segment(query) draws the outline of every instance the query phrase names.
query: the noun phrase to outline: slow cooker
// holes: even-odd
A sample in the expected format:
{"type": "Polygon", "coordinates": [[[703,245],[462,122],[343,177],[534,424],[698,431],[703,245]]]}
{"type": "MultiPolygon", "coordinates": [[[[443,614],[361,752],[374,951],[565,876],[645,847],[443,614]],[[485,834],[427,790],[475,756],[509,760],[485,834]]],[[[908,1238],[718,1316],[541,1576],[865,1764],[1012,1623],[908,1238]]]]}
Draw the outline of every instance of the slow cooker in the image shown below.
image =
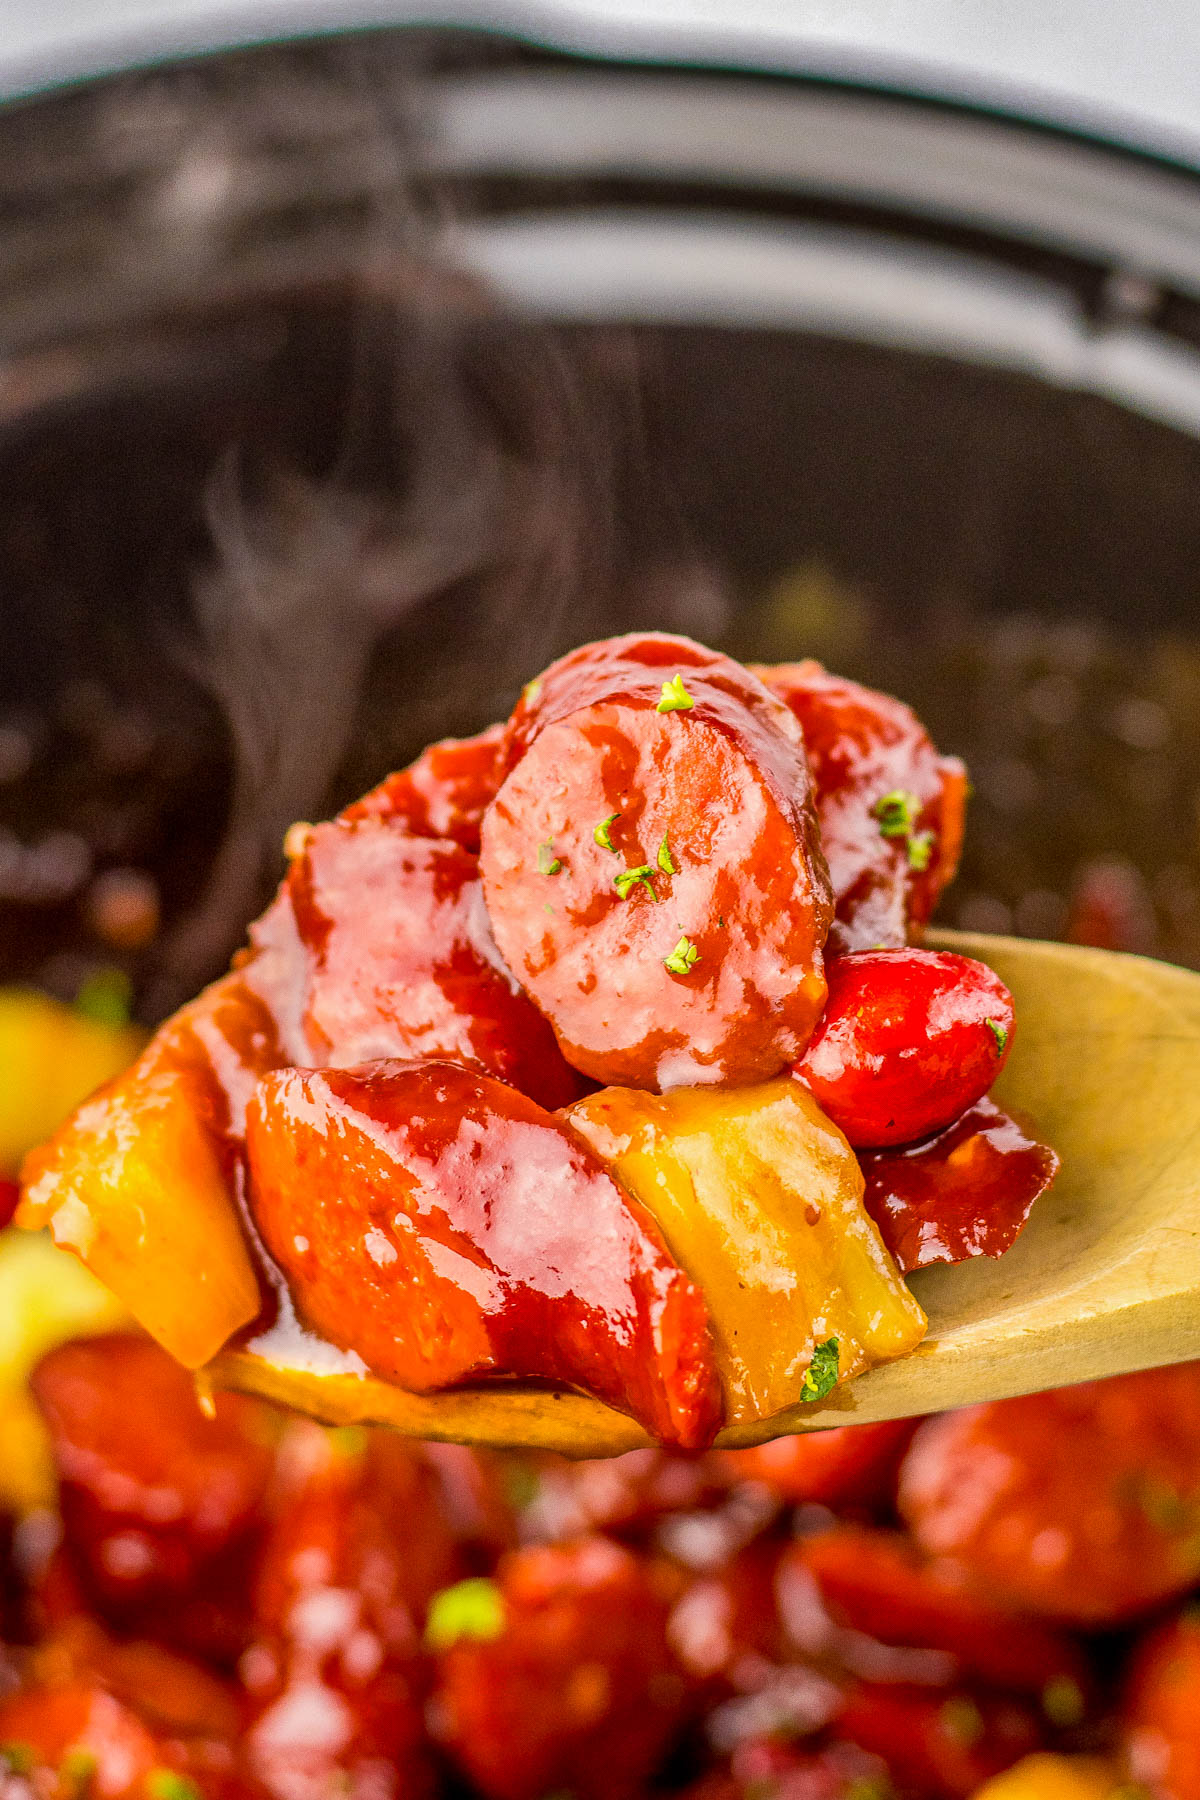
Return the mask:
{"type": "Polygon", "coordinates": [[[806,654],[905,696],[972,769],[975,792],[964,870],[943,915],[950,924],[1116,944],[1200,965],[1200,107],[1195,100],[1200,25],[1175,8],[1133,27],[1127,8],[904,4],[821,7],[608,4],[88,5],[48,10],[19,0],[0,46],[0,967],[68,995],[99,965],[126,969],[151,1020],[221,966],[279,870],[283,830],[359,791],[439,733],[471,731],[504,712],[525,676],[570,643],[623,626],[658,624],[766,661],[806,654]]]}

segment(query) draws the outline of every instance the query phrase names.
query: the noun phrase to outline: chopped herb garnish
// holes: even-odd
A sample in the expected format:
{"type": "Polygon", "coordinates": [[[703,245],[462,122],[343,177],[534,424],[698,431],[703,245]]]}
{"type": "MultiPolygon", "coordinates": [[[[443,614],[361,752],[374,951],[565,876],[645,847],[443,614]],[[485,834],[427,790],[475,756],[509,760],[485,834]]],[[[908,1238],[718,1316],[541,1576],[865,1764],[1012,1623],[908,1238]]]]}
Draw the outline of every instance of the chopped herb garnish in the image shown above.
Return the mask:
{"type": "Polygon", "coordinates": [[[838,1383],[839,1343],[837,1337],[830,1337],[815,1346],[809,1367],[805,1374],[800,1393],[800,1400],[805,1403],[817,1402],[827,1396],[838,1383]]]}
{"type": "Polygon", "coordinates": [[[430,1604],[424,1634],[426,1648],[435,1651],[443,1650],[463,1639],[489,1641],[499,1637],[505,1629],[506,1611],[503,1595],[495,1582],[482,1576],[464,1580],[435,1594],[430,1604]]]}
{"type": "Polygon", "coordinates": [[[881,835],[890,838],[908,837],[921,810],[920,796],[910,791],[897,789],[886,794],[876,801],[872,809],[873,815],[878,822],[881,835]]]}
{"type": "Polygon", "coordinates": [[[984,1722],[977,1704],[967,1696],[959,1695],[947,1700],[939,1710],[939,1722],[947,1737],[960,1748],[969,1749],[978,1742],[984,1731],[984,1722]]]}
{"type": "Polygon", "coordinates": [[[548,839],[538,845],[537,856],[537,871],[544,876],[551,876],[559,872],[562,867],[561,860],[554,854],[553,839],[548,839]]]}
{"type": "Polygon", "coordinates": [[[522,687],[522,699],[527,704],[533,704],[540,695],[542,687],[541,677],[532,679],[522,687]]]}
{"type": "Polygon", "coordinates": [[[349,1425],[331,1429],[328,1435],[330,1445],[338,1456],[350,1461],[358,1460],[366,1454],[370,1442],[367,1430],[363,1426],[349,1425]]]}
{"type": "Polygon", "coordinates": [[[105,966],[90,973],[82,982],[75,997],[75,1010],[84,1016],[102,1024],[117,1027],[127,1026],[130,1021],[133,989],[130,978],[124,970],[114,966],[105,966]]]}
{"type": "Polygon", "coordinates": [[[81,1747],[69,1750],[63,1758],[59,1768],[60,1780],[71,1788],[79,1800],[86,1794],[97,1771],[98,1765],[96,1755],[81,1747]]]}
{"type": "Polygon", "coordinates": [[[612,853],[618,854],[612,842],[610,829],[613,823],[622,815],[618,812],[614,812],[593,829],[593,837],[596,844],[612,853]]]}
{"type": "Polygon", "coordinates": [[[1007,1028],[997,1020],[988,1017],[985,1022],[995,1041],[999,1055],[1003,1055],[1007,1046],[1009,1034],[1007,1028]]]}
{"type": "Polygon", "coordinates": [[[663,714],[681,710],[691,710],[695,702],[684,685],[681,675],[677,673],[671,680],[662,684],[661,696],[656,708],[657,712],[663,714]]]}
{"type": "Polygon", "coordinates": [[[27,1774],[35,1767],[36,1758],[32,1746],[22,1741],[11,1741],[0,1744],[0,1763],[5,1765],[10,1773],[19,1776],[27,1774]]]}
{"type": "Polygon", "coordinates": [[[523,1509],[532,1504],[537,1497],[541,1487],[541,1481],[537,1470],[526,1462],[506,1463],[501,1474],[507,1499],[514,1508],[523,1509]]]}
{"type": "Polygon", "coordinates": [[[1079,1725],[1085,1716],[1086,1707],[1083,1693],[1078,1683],[1069,1676],[1062,1675],[1051,1679],[1043,1688],[1041,1697],[1043,1713],[1052,1725],[1061,1728],[1068,1728],[1079,1725]]]}
{"type": "Polygon", "coordinates": [[[673,860],[669,845],[668,835],[665,834],[658,848],[656,858],[659,869],[668,874],[674,874],[679,871],[673,860]]]}
{"type": "Polygon", "coordinates": [[[664,960],[664,965],[670,973],[680,975],[687,975],[701,958],[697,946],[685,936],[681,936],[673,950],[664,960]]]}
{"type": "Polygon", "coordinates": [[[204,1800],[196,1783],[172,1769],[159,1768],[151,1771],[146,1778],[145,1787],[150,1800],[204,1800]]]}
{"type": "Polygon", "coordinates": [[[908,836],[907,850],[909,867],[915,871],[922,872],[927,870],[931,860],[935,840],[933,831],[928,830],[908,836]]]}
{"type": "Polygon", "coordinates": [[[627,898],[635,886],[641,884],[645,886],[653,900],[657,901],[658,897],[652,882],[653,871],[650,865],[646,864],[622,871],[614,877],[614,885],[622,901],[627,898]]]}

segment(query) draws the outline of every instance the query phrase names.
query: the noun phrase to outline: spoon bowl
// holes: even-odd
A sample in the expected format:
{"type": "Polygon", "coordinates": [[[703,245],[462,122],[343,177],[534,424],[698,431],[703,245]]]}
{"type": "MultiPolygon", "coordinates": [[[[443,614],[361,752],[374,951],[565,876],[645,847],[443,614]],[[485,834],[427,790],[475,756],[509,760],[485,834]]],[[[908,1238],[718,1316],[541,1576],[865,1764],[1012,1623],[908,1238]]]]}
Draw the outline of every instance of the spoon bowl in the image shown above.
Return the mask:
{"type": "MultiPolygon", "coordinates": [[[[996,970],[1014,993],[1018,1025],[1013,1051],[994,1093],[1000,1103],[1022,1115],[1060,1153],[1062,1169],[1014,1247],[1001,1257],[921,1270],[908,1278],[929,1319],[928,1335],[913,1355],[878,1367],[837,1389],[822,1403],[801,1405],[723,1432],[717,1442],[735,1448],[802,1431],[913,1416],[1200,1357],[1200,975],[1140,957],[1024,939],[941,932],[929,941],[980,959],[996,970]]],[[[379,1423],[416,1436],[494,1447],[552,1450],[575,1456],[610,1456],[650,1443],[636,1422],[581,1394],[512,1383],[415,1396],[367,1375],[331,1373],[243,1348],[224,1351],[202,1374],[211,1384],[263,1395],[332,1423],[379,1423]]]]}

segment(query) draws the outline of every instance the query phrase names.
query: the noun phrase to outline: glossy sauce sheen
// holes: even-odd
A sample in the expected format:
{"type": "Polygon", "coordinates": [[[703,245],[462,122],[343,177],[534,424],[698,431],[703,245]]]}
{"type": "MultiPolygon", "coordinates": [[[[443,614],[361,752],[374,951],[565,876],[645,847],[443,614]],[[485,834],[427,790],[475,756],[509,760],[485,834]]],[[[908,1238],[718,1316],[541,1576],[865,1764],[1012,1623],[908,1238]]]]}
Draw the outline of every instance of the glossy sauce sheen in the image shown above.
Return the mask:
{"type": "Polygon", "coordinates": [[[381,784],[343,810],[338,819],[349,821],[367,817],[391,818],[415,836],[452,839],[467,849],[478,853],[482,815],[497,791],[504,774],[502,755],[509,737],[507,724],[498,724],[469,739],[445,739],[428,747],[409,767],[389,775],[381,784]]]}
{"type": "Polygon", "coordinates": [[[1200,1363],[1191,1363],[960,1410],[928,1420],[919,1428],[902,1469],[899,1510],[921,1550],[955,1565],[1001,1604],[1088,1627],[1111,1625],[1183,1591],[1200,1580],[1200,1467],[1195,1448],[1200,1439],[1200,1363]]]}
{"type": "Polygon", "coordinates": [[[372,1371],[419,1392],[499,1372],[578,1385],[637,1417],[662,1440],[690,1448],[710,1442],[720,1422],[721,1404],[703,1298],[671,1260],[656,1226],[569,1129],[502,1084],[447,1065],[375,1064],[359,1070],[283,1071],[262,1081],[248,1117],[247,1143],[254,1213],[268,1248],[292,1283],[305,1320],[334,1343],[354,1349],[372,1371]]]}
{"type": "Polygon", "coordinates": [[[347,1066],[385,1057],[446,1058],[498,1077],[550,1108],[568,1103],[582,1091],[583,1081],[565,1062],[544,1019],[503,968],[491,938],[474,856],[455,843],[412,838],[390,820],[370,819],[316,826],[289,871],[286,887],[304,954],[302,1030],[307,1054],[301,1060],[315,1066],[347,1066]]]}
{"type": "Polygon", "coordinates": [[[660,1089],[690,1084],[749,1082],[775,1074],[807,1041],[825,998],[821,955],[831,905],[800,736],[790,715],[739,666],[683,639],[646,635],[585,647],[549,669],[514,713],[508,757],[512,770],[483,822],[481,867],[488,910],[500,952],[550,1020],[569,1060],[598,1081],[660,1089]],[[663,684],[680,675],[691,708],[659,713],[663,684]],[[697,952],[691,967],[674,973],[664,964],[682,938],[697,952]],[[646,866],[650,874],[623,898],[614,885],[616,875],[646,866]],[[606,820],[612,850],[594,838],[606,820]]]}
{"type": "Polygon", "coordinates": [[[829,997],[821,1021],[795,1073],[854,1147],[877,1148],[914,1142],[944,1128],[987,1092],[1005,1064],[1015,1028],[1012,996],[992,970],[972,958],[907,948],[852,953],[831,962],[828,973],[829,997]]]}
{"type": "Polygon", "coordinates": [[[953,1264],[978,1255],[1000,1256],[1012,1246],[1027,1220],[1035,1200],[1051,1183],[1060,1165],[1056,1152],[1030,1135],[986,1096],[936,1137],[903,1149],[858,1154],[865,1181],[864,1204],[902,1272],[937,1263],[953,1264]]]}
{"type": "Polygon", "coordinates": [[[837,911],[829,935],[829,953],[903,944],[922,930],[958,865],[964,826],[966,771],[959,758],[940,756],[914,712],[895,698],[827,673],[816,661],[753,668],[755,673],[791,710],[802,727],[816,795],[816,808],[837,911]],[[898,791],[912,792],[921,803],[913,833],[932,832],[931,852],[926,869],[914,867],[907,840],[883,835],[874,808],[885,795],[898,791]]]}

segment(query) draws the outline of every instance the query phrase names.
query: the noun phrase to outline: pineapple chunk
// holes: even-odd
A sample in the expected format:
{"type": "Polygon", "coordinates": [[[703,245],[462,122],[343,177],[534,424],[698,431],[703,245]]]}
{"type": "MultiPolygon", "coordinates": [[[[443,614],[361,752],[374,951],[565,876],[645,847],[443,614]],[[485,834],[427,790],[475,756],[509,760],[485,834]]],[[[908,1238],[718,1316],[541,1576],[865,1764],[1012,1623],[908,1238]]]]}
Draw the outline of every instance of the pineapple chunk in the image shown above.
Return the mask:
{"type": "Polygon", "coordinates": [[[632,1089],[606,1088],[567,1108],[563,1116],[612,1166],[617,1178],[655,1215],[675,1259],[700,1287],[708,1303],[730,1425],[769,1417],[805,1398],[804,1381],[818,1343],[837,1338],[839,1381],[916,1348],[928,1325],[861,1204],[863,1179],[850,1145],[798,1082],[786,1075],[760,1086],[739,1089],[681,1088],[659,1095],[632,1089]]]}
{"type": "Polygon", "coordinates": [[[260,1311],[261,1298],[217,1135],[207,1124],[216,1109],[211,1074],[192,1032],[192,1022],[212,1022],[231,978],[225,978],[164,1026],[132,1067],[80,1107],[56,1136],[26,1159],[17,1224],[31,1230],[48,1226],[57,1246],[73,1251],[162,1346],[188,1368],[200,1367],[260,1311]]]}
{"type": "Polygon", "coordinates": [[[1098,1757],[1036,1753],[1028,1756],[977,1788],[971,1800],[1106,1800],[1106,1796],[1114,1796],[1119,1788],[1127,1796],[1132,1790],[1122,1783],[1115,1766],[1098,1757]]]}
{"type": "Polygon", "coordinates": [[[129,1064],[144,1042],[144,1034],[132,1027],[108,1025],[89,1018],[46,995],[21,988],[0,989],[0,1175],[15,1174],[26,1152],[56,1129],[78,1103],[129,1064]]]}
{"type": "Polygon", "coordinates": [[[71,1338],[113,1329],[127,1322],[127,1314],[113,1295],[81,1265],[64,1258],[45,1237],[0,1231],[0,1510],[26,1511],[55,1505],[55,1480],[47,1432],[27,1387],[28,1373],[46,1352],[71,1338]]]}

